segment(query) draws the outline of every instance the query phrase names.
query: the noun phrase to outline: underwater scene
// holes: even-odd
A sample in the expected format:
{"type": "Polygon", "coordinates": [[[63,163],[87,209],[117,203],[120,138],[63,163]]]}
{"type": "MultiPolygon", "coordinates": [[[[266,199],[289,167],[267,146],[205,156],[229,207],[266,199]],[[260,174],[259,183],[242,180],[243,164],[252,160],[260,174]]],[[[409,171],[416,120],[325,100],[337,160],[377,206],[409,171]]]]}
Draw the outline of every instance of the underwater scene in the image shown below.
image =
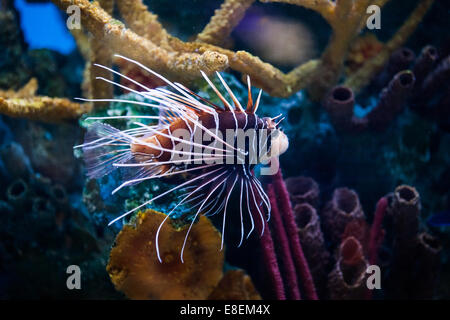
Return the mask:
{"type": "Polygon", "coordinates": [[[450,35],[450,1],[427,0],[0,0],[0,299],[167,300],[450,300],[450,35]]]}

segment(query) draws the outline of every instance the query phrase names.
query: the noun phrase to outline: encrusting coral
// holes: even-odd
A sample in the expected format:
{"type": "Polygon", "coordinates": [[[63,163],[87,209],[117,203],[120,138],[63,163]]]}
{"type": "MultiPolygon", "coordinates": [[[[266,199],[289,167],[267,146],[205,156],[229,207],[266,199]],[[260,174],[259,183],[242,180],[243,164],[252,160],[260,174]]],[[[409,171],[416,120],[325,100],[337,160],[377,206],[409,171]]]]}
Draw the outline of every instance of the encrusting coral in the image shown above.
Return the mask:
{"type": "MultiPolygon", "coordinates": [[[[220,47],[243,17],[245,12],[254,1],[248,0],[226,0],[194,42],[184,42],[168,34],[157,20],[157,16],[147,10],[141,0],[118,1],[118,9],[128,27],[116,20],[96,3],[91,3],[86,0],[53,0],[64,12],[70,5],[76,5],[81,9],[82,23],[85,29],[91,33],[98,42],[105,42],[111,50],[137,60],[172,80],[183,81],[192,80],[200,76],[200,69],[208,73],[223,70],[228,67],[251,77],[253,83],[273,96],[287,97],[300,90],[308,87],[315,98],[319,98],[339,79],[349,48],[363,27],[368,16],[366,12],[367,7],[373,4],[382,6],[389,0],[363,1],[342,0],[334,2],[327,0],[314,1],[310,0],[267,0],[261,2],[281,2],[301,6],[318,12],[332,27],[333,34],[329,43],[320,59],[308,61],[286,74],[278,69],[245,51],[233,51],[220,47]]],[[[362,87],[385,63],[393,51],[403,44],[416,27],[432,4],[434,0],[422,0],[404,24],[384,47],[380,54],[365,63],[351,79],[351,86],[362,87]]],[[[110,8],[113,1],[106,1],[106,9],[110,8]]]]}
{"type": "Polygon", "coordinates": [[[176,228],[169,222],[164,224],[160,231],[159,244],[162,262],[158,262],[155,243],[155,238],[158,227],[166,216],[151,209],[138,213],[133,224],[125,225],[117,237],[115,244],[111,251],[107,270],[117,290],[122,291],[129,299],[206,299],[212,292],[222,277],[224,254],[220,249],[221,239],[220,234],[206,217],[201,216],[198,222],[191,229],[184,252],[184,263],[181,262],[180,255],[181,248],[186,234],[186,227],[176,228]]]}
{"type": "Polygon", "coordinates": [[[88,112],[91,110],[90,105],[75,103],[65,98],[54,98],[43,96],[36,96],[35,94],[37,90],[37,80],[33,78],[22,88],[17,91],[8,90],[6,91],[0,91],[0,113],[13,117],[17,117],[46,122],[60,122],[66,120],[75,119],[88,112]]]}
{"type": "Polygon", "coordinates": [[[250,277],[242,270],[228,270],[225,274],[213,292],[209,295],[208,300],[261,300],[261,297],[255,288],[252,282],[250,277]]]}

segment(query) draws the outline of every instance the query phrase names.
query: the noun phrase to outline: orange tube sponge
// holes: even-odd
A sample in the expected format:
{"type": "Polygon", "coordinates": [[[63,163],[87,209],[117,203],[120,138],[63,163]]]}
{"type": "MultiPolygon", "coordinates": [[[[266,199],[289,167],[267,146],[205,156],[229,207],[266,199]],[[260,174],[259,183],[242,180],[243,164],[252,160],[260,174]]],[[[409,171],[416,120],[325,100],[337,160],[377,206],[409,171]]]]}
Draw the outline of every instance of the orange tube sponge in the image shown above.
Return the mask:
{"type": "Polygon", "coordinates": [[[359,299],[363,299],[367,291],[366,282],[367,275],[366,270],[368,266],[368,263],[363,254],[363,250],[361,245],[357,239],[353,237],[349,237],[341,243],[336,264],[334,268],[328,277],[328,285],[331,299],[340,299],[344,300],[359,299]]]}
{"type": "Polygon", "coordinates": [[[225,275],[211,294],[208,299],[211,300],[261,300],[261,297],[255,288],[252,282],[250,277],[243,272],[245,271],[238,269],[240,270],[231,270],[227,271],[225,275]]]}
{"type": "Polygon", "coordinates": [[[184,253],[184,264],[180,259],[180,253],[186,232],[186,227],[176,228],[170,223],[166,223],[162,226],[159,237],[159,247],[163,263],[158,262],[156,253],[155,238],[158,227],[166,216],[161,213],[151,210],[138,213],[133,225],[125,225],[117,237],[115,244],[111,251],[107,270],[117,290],[122,291],[129,299],[206,299],[214,289],[222,277],[222,270],[224,258],[224,253],[220,250],[221,238],[220,234],[208,219],[202,215],[191,230],[186,245],[184,253]]]}

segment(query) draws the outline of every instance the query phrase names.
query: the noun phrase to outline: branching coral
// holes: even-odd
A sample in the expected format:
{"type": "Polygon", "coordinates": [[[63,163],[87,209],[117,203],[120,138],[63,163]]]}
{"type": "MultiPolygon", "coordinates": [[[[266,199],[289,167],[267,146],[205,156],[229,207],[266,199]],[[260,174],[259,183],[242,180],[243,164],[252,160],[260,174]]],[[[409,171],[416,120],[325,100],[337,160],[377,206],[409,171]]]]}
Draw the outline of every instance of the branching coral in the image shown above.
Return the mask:
{"type": "MultiPolygon", "coordinates": [[[[373,4],[383,6],[388,0],[363,0],[359,1],[345,0],[336,1],[322,0],[318,1],[306,0],[267,0],[261,2],[282,2],[300,6],[316,11],[329,23],[333,30],[333,34],[327,47],[319,60],[311,60],[295,68],[287,74],[245,51],[233,51],[220,47],[254,1],[250,0],[225,0],[207,25],[194,42],[184,42],[168,34],[157,20],[157,16],[149,12],[141,0],[118,1],[118,9],[128,27],[113,18],[95,3],[84,0],[52,0],[65,11],[70,5],[77,5],[81,10],[83,26],[92,33],[98,42],[102,41],[113,51],[135,59],[163,74],[172,80],[186,81],[198,78],[200,69],[207,73],[223,70],[228,67],[240,72],[244,75],[250,75],[254,84],[274,96],[286,97],[301,89],[309,87],[311,94],[318,99],[333,85],[337,82],[341,73],[343,64],[351,44],[363,27],[367,17],[366,8],[373,4]]],[[[386,45],[381,54],[370,60],[348,80],[352,87],[363,87],[370,78],[386,61],[392,51],[401,46],[417,25],[433,2],[433,0],[422,0],[410,17],[386,45]]]]}
{"type": "MultiPolygon", "coordinates": [[[[72,30],[83,55],[89,61],[86,69],[84,88],[85,96],[92,98],[110,98],[113,93],[111,85],[107,83],[93,80],[98,77],[109,79],[113,76],[104,70],[93,67],[92,62],[110,66],[114,63],[111,53],[116,52],[137,60],[173,80],[187,82],[200,77],[200,70],[210,73],[223,70],[229,67],[246,75],[250,75],[254,84],[274,96],[286,97],[303,88],[308,88],[313,98],[319,99],[338,81],[345,59],[353,41],[364,25],[367,6],[373,4],[384,5],[388,0],[362,1],[341,0],[334,2],[327,0],[314,1],[308,0],[268,0],[262,2],[282,2],[301,6],[316,11],[329,23],[333,30],[332,38],[320,59],[309,61],[295,68],[287,74],[245,51],[233,51],[221,47],[234,28],[254,1],[250,0],[226,0],[194,42],[184,42],[170,35],[157,20],[157,16],[149,11],[141,0],[117,1],[117,7],[128,28],[121,22],[112,17],[115,1],[111,0],[102,0],[92,3],[87,0],[52,0],[65,11],[71,5],[77,5],[81,11],[83,29],[91,34],[87,37],[81,30],[72,30]]],[[[21,117],[51,122],[74,118],[91,110],[92,106],[77,104],[63,98],[33,97],[0,98],[0,112],[13,117],[21,117]]],[[[347,79],[346,85],[358,90],[367,84],[369,80],[386,62],[392,52],[404,43],[407,38],[414,30],[432,4],[434,0],[422,0],[408,19],[376,57],[372,58],[347,79]]]]}
{"type": "Polygon", "coordinates": [[[159,240],[162,263],[158,261],[156,253],[155,238],[158,227],[166,216],[153,210],[148,210],[137,215],[134,226],[126,224],[117,237],[115,246],[111,251],[107,270],[116,288],[132,299],[206,299],[221,279],[224,255],[220,248],[221,237],[219,233],[207,218],[202,216],[191,230],[184,253],[184,264],[180,259],[180,252],[186,233],[186,228],[176,228],[169,223],[165,223],[161,229],[159,240]]]}
{"type": "Polygon", "coordinates": [[[43,96],[35,96],[37,88],[37,81],[33,78],[21,89],[15,92],[10,90],[6,91],[0,91],[0,113],[13,117],[17,117],[24,118],[46,122],[58,122],[77,118],[83,114],[89,112],[91,108],[89,105],[79,104],[64,98],[54,98],[43,96]]]}

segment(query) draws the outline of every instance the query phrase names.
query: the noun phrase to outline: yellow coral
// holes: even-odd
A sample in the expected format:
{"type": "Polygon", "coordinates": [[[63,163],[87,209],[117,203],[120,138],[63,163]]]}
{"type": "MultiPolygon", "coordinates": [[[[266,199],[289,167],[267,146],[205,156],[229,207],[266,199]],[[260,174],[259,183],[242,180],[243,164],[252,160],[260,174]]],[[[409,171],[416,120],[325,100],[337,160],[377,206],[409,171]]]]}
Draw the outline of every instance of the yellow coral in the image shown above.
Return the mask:
{"type": "Polygon", "coordinates": [[[66,120],[75,119],[79,117],[83,114],[88,112],[92,109],[89,105],[76,103],[64,98],[54,98],[43,96],[35,96],[38,85],[36,79],[33,78],[21,89],[17,91],[7,90],[9,91],[0,91],[0,114],[4,114],[11,117],[17,117],[46,122],[58,122],[66,120]]]}
{"type": "MultiPolygon", "coordinates": [[[[388,0],[272,0],[265,0],[261,2],[282,2],[300,6],[316,11],[329,23],[333,31],[330,41],[320,59],[308,61],[286,74],[278,69],[245,51],[232,51],[220,47],[244,15],[246,10],[253,2],[252,0],[226,0],[194,42],[184,42],[169,35],[157,20],[157,16],[149,12],[141,0],[128,0],[118,1],[119,11],[130,29],[115,21],[108,13],[86,0],[52,0],[64,10],[69,6],[74,4],[81,8],[83,26],[100,41],[106,41],[112,50],[137,60],[163,74],[172,80],[189,81],[200,76],[199,70],[203,70],[207,73],[223,70],[228,67],[250,76],[255,84],[273,96],[286,97],[303,88],[308,88],[313,98],[320,99],[327,90],[337,82],[342,71],[343,64],[352,43],[365,24],[367,16],[366,10],[368,6],[374,4],[383,6],[388,0]]],[[[370,77],[383,65],[391,52],[403,44],[421,20],[434,0],[421,0],[417,8],[387,44],[385,49],[380,55],[366,63],[349,81],[352,87],[363,87],[370,77]]]]}
{"type": "Polygon", "coordinates": [[[191,229],[184,253],[184,264],[180,260],[180,252],[186,233],[186,227],[180,228],[174,228],[170,222],[166,222],[161,229],[159,241],[162,263],[158,261],[156,253],[155,238],[158,227],[166,216],[153,210],[149,210],[139,213],[135,221],[135,226],[125,225],[117,237],[115,245],[111,251],[107,270],[116,288],[132,299],[206,299],[222,277],[222,271],[224,256],[220,249],[221,239],[220,234],[206,217],[201,216],[191,229]]]}
{"type": "Polygon", "coordinates": [[[25,87],[23,87],[17,91],[11,90],[0,90],[0,97],[7,98],[29,98],[34,97],[38,88],[38,83],[36,79],[37,78],[31,78],[28,83],[23,86],[25,87]]]}

